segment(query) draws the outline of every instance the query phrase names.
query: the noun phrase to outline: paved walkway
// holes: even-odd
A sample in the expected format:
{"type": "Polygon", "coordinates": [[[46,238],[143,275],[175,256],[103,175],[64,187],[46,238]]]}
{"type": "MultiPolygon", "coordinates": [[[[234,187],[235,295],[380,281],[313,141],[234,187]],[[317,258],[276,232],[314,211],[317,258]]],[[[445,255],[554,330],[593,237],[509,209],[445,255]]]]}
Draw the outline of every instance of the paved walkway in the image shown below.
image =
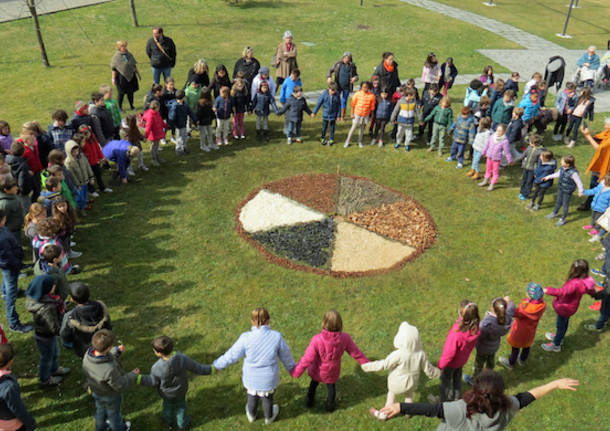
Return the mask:
{"type": "MultiPolygon", "coordinates": [[[[104,3],[113,0],[41,0],[36,2],[37,15],[47,14],[59,11],[71,9],[100,3],[104,3]]],[[[26,18],[30,18],[31,16],[25,0],[0,0],[0,23],[26,18]]]]}

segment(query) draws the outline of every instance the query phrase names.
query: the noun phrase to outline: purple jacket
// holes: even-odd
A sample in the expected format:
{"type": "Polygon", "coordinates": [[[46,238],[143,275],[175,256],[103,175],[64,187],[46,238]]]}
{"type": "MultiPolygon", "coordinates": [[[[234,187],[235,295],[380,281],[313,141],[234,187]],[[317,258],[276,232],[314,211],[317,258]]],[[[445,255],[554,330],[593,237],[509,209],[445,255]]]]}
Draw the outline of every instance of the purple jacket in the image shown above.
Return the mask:
{"type": "Polygon", "coordinates": [[[560,288],[546,287],[546,294],[548,295],[555,296],[553,303],[553,307],[558,315],[564,317],[569,317],[577,312],[582,296],[586,293],[591,294],[595,293],[595,281],[590,277],[583,279],[575,278],[568,281],[560,288]]]}
{"type": "Polygon", "coordinates": [[[495,139],[495,134],[492,134],[488,139],[486,144],[481,154],[494,161],[500,161],[503,153],[507,160],[510,164],[512,161],[512,156],[510,151],[508,139],[504,135],[501,140],[498,144],[495,139]]]}
{"type": "Polygon", "coordinates": [[[501,337],[507,334],[511,327],[516,305],[511,301],[509,301],[507,306],[506,315],[506,325],[499,325],[497,318],[488,312],[486,313],[479,326],[480,330],[480,335],[477,342],[476,350],[483,354],[492,354],[497,352],[500,346],[501,337]]]}

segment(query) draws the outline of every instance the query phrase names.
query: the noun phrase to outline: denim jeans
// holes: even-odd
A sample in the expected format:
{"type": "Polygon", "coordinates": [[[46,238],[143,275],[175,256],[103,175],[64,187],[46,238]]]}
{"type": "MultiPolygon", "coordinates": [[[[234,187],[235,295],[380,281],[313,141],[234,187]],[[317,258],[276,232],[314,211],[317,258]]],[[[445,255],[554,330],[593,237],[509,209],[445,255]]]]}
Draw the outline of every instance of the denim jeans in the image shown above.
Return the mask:
{"type": "Polygon", "coordinates": [[[300,138],[301,136],[301,124],[303,124],[299,121],[296,122],[290,121],[287,124],[287,137],[292,138],[300,138]]]}
{"type": "Polygon", "coordinates": [[[166,423],[172,425],[175,423],[179,429],[183,429],[189,424],[189,419],[186,415],[186,401],[184,397],[180,398],[174,399],[167,399],[163,398],[163,402],[162,417],[166,423]]]}
{"type": "Polygon", "coordinates": [[[342,109],[346,109],[347,103],[348,97],[349,99],[350,92],[349,87],[348,89],[342,90],[340,90],[341,103],[341,107],[342,109]]]}
{"type": "Polygon", "coordinates": [[[569,317],[563,317],[557,314],[556,325],[556,333],[553,341],[553,345],[560,346],[567,331],[569,322],[569,317]]]}
{"type": "MultiPolygon", "coordinates": [[[[590,182],[589,185],[589,189],[595,188],[599,183],[599,173],[593,172],[591,176],[590,182]]],[[[593,200],[594,196],[588,196],[584,204],[581,204],[588,209],[591,207],[591,204],[593,200]]]]}
{"type": "Polygon", "coordinates": [[[606,294],[601,301],[600,316],[598,320],[594,326],[598,329],[602,329],[606,323],[610,318],[610,296],[606,294]]]}
{"type": "Polygon", "coordinates": [[[569,119],[568,128],[566,134],[569,138],[571,134],[571,140],[577,141],[576,140],[578,136],[578,130],[580,126],[582,119],[581,117],[577,117],[573,115],[571,115],[569,119]]]}
{"type": "Polygon", "coordinates": [[[567,217],[569,209],[569,204],[572,193],[568,193],[558,190],[556,203],[553,212],[556,214],[558,214],[560,208],[563,206],[563,212],[561,218],[564,219],[567,217]]]}
{"type": "Polygon", "coordinates": [[[520,194],[527,198],[528,198],[531,192],[534,180],[534,170],[523,169],[522,181],[521,183],[520,194]]]}
{"type": "Polygon", "coordinates": [[[55,336],[49,337],[42,336],[35,334],[34,337],[40,354],[39,373],[39,378],[41,382],[47,382],[53,374],[57,371],[58,367],[59,350],[58,349],[57,340],[55,336]]]}
{"type": "Polygon", "coordinates": [[[474,170],[478,173],[480,173],[480,167],[479,169],[480,162],[481,156],[482,158],[482,153],[476,150],[474,150],[473,153],[472,163],[471,168],[474,170]]]}
{"type": "Polygon", "coordinates": [[[93,397],[95,400],[96,409],[95,416],[95,431],[107,431],[109,427],[113,431],[125,431],[126,427],[121,412],[122,395],[98,395],[94,393],[93,397]],[[106,422],[108,419],[108,425],[106,422]]]}
{"type": "Polygon", "coordinates": [[[535,204],[536,199],[538,198],[538,205],[541,205],[543,201],[545,193],[547,192],[548,188],[542,188],[541,189],[540,184],[535,184],[534,191],[532,197],[532,204],[535,204]]]}
{"type": "Polygon", "coordinates": [[[88,190],[86,183],[85,185],[79,186],[77,188],[77,192],[74,198],[77,205],[78,209],[82,209],[86,207],[87,206],[87,202],[88,190]]]}
{"type": "Polygon", "coordinates": [[[323,119],[322,123],[322,127],[321,138],[325,140],[327,129],[330,128],[330,135],[329,139],[334,141],[334,137],[336,125],[336,120],[325,120],[323,119]]]}
{"type": "Polygon", "coordinates": [[[464,155],[466,144],[457,142],[458,141],[453,141],[451,148],[451,157],[454,161],[455,160],[457,159],[460,164],[462,164],[464,160],[464,155]]]}
{"type": "Polygon", "coordinates": [[[19,317],[16,310],[15,303],[18,292],[18,281],[19,271],[10,269],[2,269],[2,273],[3,277],[2,282],[2,295],[4,299],[6,308],[6,314],[9,325],[10,328],[14,328],[20,324],[19,317]]]}
{"type": "Polygon", "coordinates": [[[171,76],[171,67],[159,68],[152,67],[152,71],[154,84],[159,84],[161,75],[163,73],[164,81],[171,76]]]}

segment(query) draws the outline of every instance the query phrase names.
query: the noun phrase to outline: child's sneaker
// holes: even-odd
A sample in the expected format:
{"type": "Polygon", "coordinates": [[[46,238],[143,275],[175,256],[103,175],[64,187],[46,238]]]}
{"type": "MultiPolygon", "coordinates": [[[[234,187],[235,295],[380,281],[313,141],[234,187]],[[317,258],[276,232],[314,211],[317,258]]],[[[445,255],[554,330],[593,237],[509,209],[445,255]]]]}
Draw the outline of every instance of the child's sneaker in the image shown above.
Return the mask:
{"type": "Polygon", "coordinates": [[[358,147],[360,148],[364,148],[364,146],[362,142],[358,142],[358,147]]]}
{"type": "Polygon", "coordinates": [[[234,134],[233,137],[233,139],[238,140],[239,138],[240,137],[234,134]]]}
{"type": "Polygon", "coordinates": [[[334,145],[334,140],[332,139],[331,138],[328,142],[328,146],[330,146],[334,145]]]}
{"type": "Polygon", "coordinates": [[[556,346],[555,344],[551,343],[545,343],[547,344],[542,344],[541,347],[544,350],[548,352],[560,352],[561,350],[561,346],[556,346]]]}
{"type": "Polygon", "coordinates": [[[103,192],[107,193],[111,193],[114,191],[110,188],[106,187],[103,191],[103,192]]]}
{"type": "Polygon", "coordinates": [[[224,141],[224,145],[227,146],[229,145],[229,141],[228,138],[225,138],[224,141]]]}
{"type": "Polygon", "coordinates": [[[177,144],[177,142],[173,136],[170,141],[172,144],[177,144]]]}
{"type": "Polygon", "coordinates": [[[349,141],[346,141],[344,144],[344,148],[348,148],[350,144],[349,141]]]}
{"type": "Polygon", "coordinates": [[[587,330],[593,332],[600,332],[602,331],[601,327],[600,329],[597,328],[595,324],[585,324],[584,327],[587,330]]]}
{"type": "Polygon", "coordinates": [[[472,379],[470,375],[468,374],[463,374],[463,381],[467,384],[471,386],[472,386],[472,379]]]}
{"type": "Polygon", "coordinates": [[[166,139],[161,139],[160,141],[160,145],[164,145],[163,146],[167,145],[167,143],[166,139]]]}
{"type": "Polygon", "coordinates": [[[377,419],[381,421],[385,421],[387,419],[387,415],[378,410],[373,407],[371,407],[369,411],[372,416],[377,419]]]}
{"type": "Polygon", "coordinates": [[[409,152],[410,150],[410,148],[407,144],[405,147],[405,152],[409,152]]]}
{"type": "Polygon", "coordinates": [[[594,236],[599,234],[599,232],[595,229],[591,229],[588,233],[589,235],[594,236]]]}
{"type": "Polygon", "coordinates": [[[451,162],[455,160],[451,157],[449,157],[444,160],[447,162],[451,162]]]}
{"type": "Polygon", "coordinates": [[[98,197],[100,196],[99,193],[98,193],[94,191],[95,192],[90,193],[92,197],[98,197]]]}
{"type": "Polygon", "coordinates": [[[302,143],[302,139],[299,137],[295,139],[296,143],[302,143]]]}
{"type": "Polygon", "coordinates": [[[42,387],[54,386],[59,384],[63,381],[63,377],[59,376],[51,376],[48,381],[43,382],[39,382],[39,385],[42,387]]]}
{"type": "Polygon", "coordinates": [[[519,199],[523,201],[527,199],[526,198],[523,194],[520,193],[518,197],[519,197],[519,199]]]}
{"type": "Polygon", "coordinates": [[[149,168],[145,165],[144,164],[140,166],[140,169],[143,171],[149,171],[149,168]]]}
{"type": "Polygon", "coordinates": [[[602,237],[598,234],[594,234],[588,241],[591,243],[600,242],[601,238],[602,237]]]}
{"type": "Polygon", "coordinates": [[[559,227],[564,225],[566,224],[566,220],[564,218],[560,218],[555,224],[555,226],[559,227]]]}
{"type": "Polygon", "coordinates": [[[241,140],[242,138],[242,140],[246,138],[245,135],[241,135],[240,138],[241,140]]]}
{"type": "Polygon", "coordinates": [[[374,139],[372,139],[370,143],[371,146],[374,146],[376,144],[376,140],[374,139]]]}
{"type": "Polygon", "coordinates": [[[460,169],[463,168],[463,164],[462,163],[458,163],[456,166],[456,169],[460,169]]]}
{"type": "Polygon", "coordinates": [[[384,144],[382,140],[379,140],[378,145],[379,148],[381,148],[385,145],[384,144]]]}
{"type": "Polygon", "coordinates": [[[556,134],[552,136],[553,141],[561,141],[562,137],[562,135],[560,134],[556,134]]]}
{"type": "Polygon", "coordinates": [[[557,213],[553,212],[546,216],[547,219],[552,219],[557,217],[558,215],[557,213]]]}
{"type": "Polygon", "coordinates": [[[590,270],[592,271],[591,272],[596,275],[602,277],[606,277],[606,273],[605,273],[601,270],[594,268],[590,270]]]}
{"type": "Polygon", "coordinates": [[[275,404],[273,406],[272,418],[265,418],[265,424],[268,425],[274,422],[274,421],[277,417],[279,414],[279,405],[275,404]]]}
{"type": "Polygon", "coordinates": [[[394,146],[395,149],[398,149],[400,146],[399,142],[398,144],[397,142],[394,146]]]}
{"type": "Polygon", "coordinates": [[[321,138],[320,141],[321,145],[323,145],[323,146],[327,144],[327,142],[325,138],[321,138]]]}
{"type": "Polygon", "coordinates": [[[534,204],[535,203],[531,202],[530,203],[526,205],[526,209],[532,210],[534,206],[534,204]]]}
{"type": "Polygon", "coordinates": [[[427,152],[433,152],[434,151],[434,147],[432,147],[430,146],[427,150],[427,152]]]}
{"type": "Polygon", "coordinates": [[[507,357],[499,357],[498,361],[501,365],[510,370],[511,369],[513,369],[513,367],[510,363],[507,357]]]}
{"type": "Polygon", "coordinates": [[[292,143],[292,138],[288,137],[287,140],[287,145],[291,145],[292,143]]]}
{"type": "Polygon", "coordinates": [[[533,211],[538,211],[540,209],[540,205],[539,204],[535,204],[532,208],[533,211]]]}
{"type": "Polygon", "coordinates": [[[256,417],[252,415],[249,411],[247,404],[246,403],[245,409],[246,415],[249,422],[249,423],[253,423],[255,421],[256,417]]]}

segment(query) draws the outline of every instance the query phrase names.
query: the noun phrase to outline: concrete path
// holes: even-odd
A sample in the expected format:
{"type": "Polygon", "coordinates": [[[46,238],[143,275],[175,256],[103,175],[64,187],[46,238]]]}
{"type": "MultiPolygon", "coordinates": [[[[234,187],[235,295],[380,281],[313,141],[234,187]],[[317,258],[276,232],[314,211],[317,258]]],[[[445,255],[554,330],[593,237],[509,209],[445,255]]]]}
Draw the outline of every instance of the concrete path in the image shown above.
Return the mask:
{"type": "MultiPolygon", "coordinates": [[[[405,3],[439,13],[454,19],[460,20],[494,33],[523,46],[524,50],[508,50],[478,49],[477,51],[510,70],[519,72],[523,80],[527,80],[535,71],[543,73],[550,57],[557,55],[562,56],[566,62],[566,70],[564,83],[572,78],[577,68],[576,63],[578,59],[585,51],[586,47],[581,50],[569,50],[549,41],[518,28],[499,21],[430,0],[399,0],[405,3]]],[[[597,112],[610,112],[610,91],[601,91],[597,88],[594,92],[596,99],[595,107],[597,112]]],[[[465,84],[477,76],[473,76],[466,80],[465,84]]],[[[458,78],[466,78],[466,76],[458,76],[458,78]]],[[[465,83],[460,81],[456,83],[465,83]]]]}
{"type": "MultiPolygon", "coordinates": [[[[113,0],[46,0],[40,1],[36,1],[37,14],[40,15],[96,4],[103,3],[113,0]]],[[[26,18],[30,18],[31,16],[25,0],[0,0],[0,23],[26,18]]]]}

